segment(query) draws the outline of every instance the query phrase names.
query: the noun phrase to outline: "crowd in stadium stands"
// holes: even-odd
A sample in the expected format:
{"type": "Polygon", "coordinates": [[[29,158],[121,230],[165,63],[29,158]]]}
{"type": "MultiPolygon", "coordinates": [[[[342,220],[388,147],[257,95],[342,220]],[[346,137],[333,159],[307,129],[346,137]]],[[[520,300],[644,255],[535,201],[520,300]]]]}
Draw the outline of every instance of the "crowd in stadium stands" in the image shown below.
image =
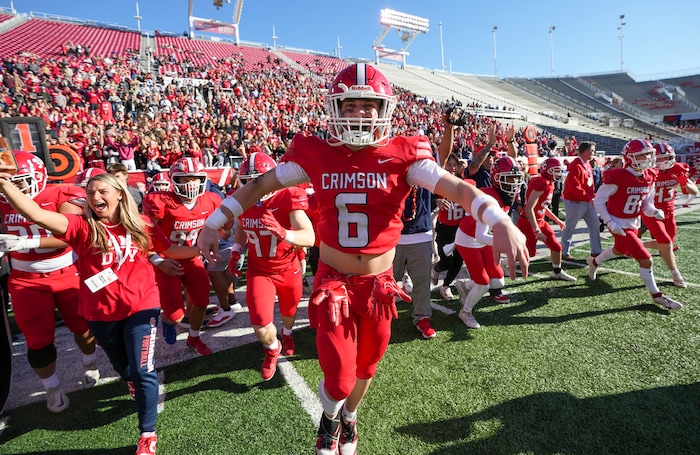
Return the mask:
{"type": "MultiPolygon", "coordinates": [[[[274,59],[259,62],[255,70],[245,72],[243,56],[234,54],[212,66],[190,66],[187,72],[191,78],[209,81],[197,88],[178,79],[170,82],[139,70],[138,51],[132,50],[124,56],[85,56],[85,48],[68,42],[64,56],[45,60],[30,54],[20,54],[4,58],[0,65],[0,116],[38,116],[46,120],[49,143],[66,145],[76,151],[84,160],[83,167],[105,167],[113,162],[134,159],[135,169],[154,171],[169,166],[183,156],[195,157],[206,166],[235,165],[250,152],[263,151],[277,157],[282,155],[295,132],[325,137],[326,127],[320,91],[328,82],[310,77],[274,59]]],[[[448,103],[425,99],[407,91],[398,90],[400,101],[397,111],[396,134],[424,133],[437,145],[442,132],[440,114],[448,103]]],[[[470,116],[468,124],[455,134],[455,152],[465,158],[486,141],[485,131],[495,120],[485,117],[470,116]]],[[[537,139],[541,156],[562,154],[552,136],[544,132],[537,139]]],[[[505,143],[500,136],[498,148],[505,150],[505,143]]],[[[161,64],[168,58],[160,55],[161,64]]],[[[186,59],[178,64],[188,65],[186,59]]],[[[518,136],[521,146],[525,142],[518,136]]]]}

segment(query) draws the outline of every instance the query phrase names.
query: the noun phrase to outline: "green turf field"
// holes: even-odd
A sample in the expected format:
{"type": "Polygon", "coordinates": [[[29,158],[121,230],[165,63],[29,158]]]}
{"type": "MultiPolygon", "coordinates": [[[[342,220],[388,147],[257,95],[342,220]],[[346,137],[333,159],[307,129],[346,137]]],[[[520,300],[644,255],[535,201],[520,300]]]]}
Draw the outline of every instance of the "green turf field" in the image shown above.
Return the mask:
{"type": "MultiPolygon", "coordinates": [[[[679,216],[678,263],[689,286],[686,290],[672,287],[669,274],[658,255],[654,256],[656,277],[663,291],[686,306],[672,313],[651,303],[632,259],[607,261],[599,270],[597,282],[588,280],[585,267],[565,266],[579,281],[571,283],[544,279],[550,272],[549,258],[539,257],[530,268],[537,275],[506,283],[512,302],[502,306],[484,298],[474,312],[483,328],[468,331],[455,315],[435,310],[432,321],[439,334],[435,340],[423,341],[411,322],[410,305],[399,303],[400,319],[394,322],[391,344],[358,415],[359,454],[691,454],[700,452],[700,222],[699,209],[679,216]]],[[[161,368],[165,400],[157,425],[159,454],[313,454],[317,416],[310,416],[288,380],[279,370],[271,382],[262,383],[258,371],[263,356],[258,343],[161,368]]],[[[134,406],[122,382],[114,382],[70,394],[71,408],[58,416],[48,412],[43,401],[10,411],[0,440],[0,454],[133,454],[138,436],[134,406]]],[[[315,356],[313,332],[307,328],[296,333],[298,354],[288,360],[313,393],[322,377],[315,356]]],[[[436,292],[433,299],[448,309],[458,312],[459,302],[444,303],[436,292]]],[[[576,258],[585,258],[588,246],[571,251],[576,258]]]]}

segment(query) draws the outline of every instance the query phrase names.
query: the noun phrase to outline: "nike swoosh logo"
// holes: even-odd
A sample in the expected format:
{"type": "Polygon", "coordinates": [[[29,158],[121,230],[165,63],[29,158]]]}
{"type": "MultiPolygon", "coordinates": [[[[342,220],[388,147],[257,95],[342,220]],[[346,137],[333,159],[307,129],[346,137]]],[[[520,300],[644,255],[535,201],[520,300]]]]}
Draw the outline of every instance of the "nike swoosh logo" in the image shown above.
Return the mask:
{"type": "Polygon", "coordinates": [[[278,210],[278,208],[272,208],[268,210],[271,212],[273,212],[278,210]]]}
{"type": "Polygon", "coordinates": [[[40,204],[42,207],[46,206],[51,205],[51,202],[43,202],[40,204]]]}
{"type": "Polygon", "coordinates": [[[383,159],[378,159],[378,164],[383,164],[393,160],[394,159],[392,156],[391,158],[383,159]]]}
{"type": "Polygon", "coordinates": [[[299,273],[300,271],[300,269],[298,269],[294,271],[293,274],[295,275],[299,273]]]}
{"type": "Polygon", "coordinates": [[[202,211],[201,214],[204,215],[208,213],[208,211],[202,211]]]}

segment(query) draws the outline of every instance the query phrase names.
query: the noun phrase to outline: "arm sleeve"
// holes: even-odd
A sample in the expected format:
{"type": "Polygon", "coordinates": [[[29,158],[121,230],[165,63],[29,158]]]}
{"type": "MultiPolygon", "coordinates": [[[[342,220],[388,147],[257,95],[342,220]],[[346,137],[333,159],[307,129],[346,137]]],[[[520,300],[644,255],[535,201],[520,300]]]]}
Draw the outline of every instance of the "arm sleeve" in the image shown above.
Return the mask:
{"type": "Polygon", "coordinates": [[[600,216],[606,224],[611,220],[611,216],[607,209],[607,202],[612,194],[616,192],[618,188],[617,185],[604,183],[600,187],[596,193],[594,200],[594,205],[600,216]]]}
{"type": "Polygon", "coordinates": [[[416,185],[424,188],[431,192],[434,192],[437,182],[447,173],[447,171],[439,167],[435,161],[426,159],[422,159],[417,161],[410,165],[407,174],[407,183],[412,186],[416,185]]]}
{"type": "Polygon", "coordinates": [[[275,168],[275,174],[280,183],[286,187],[294,186],[303,183],[311,182],[309,177],[301,166],[294,162],[288,161],[278,164],[275,168]]]}
{"type": "Polygon", "coordinates": [[[493,236],[489,232],[489,227],[487,224],[477,221],[475,231],[475,239],[480,243],[487,246],[493,246],[493,236]]]}

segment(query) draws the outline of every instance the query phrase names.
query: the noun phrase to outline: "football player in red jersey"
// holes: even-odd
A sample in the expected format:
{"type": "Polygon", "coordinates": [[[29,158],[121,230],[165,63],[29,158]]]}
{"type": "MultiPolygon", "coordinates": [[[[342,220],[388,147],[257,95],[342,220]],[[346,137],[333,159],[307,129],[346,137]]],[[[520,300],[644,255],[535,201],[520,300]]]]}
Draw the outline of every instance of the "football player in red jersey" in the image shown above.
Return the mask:
{"type": "MultiPolygon", "coordinates": [[[[302,295],[302,271],[297,252],[299,248],[313,246],[315,237],[312,224],[305,212],[308,208],[306,190],[291,186],[263,196],[258,203],[249,208],[238,217],[234,232],[234,242],[229,263],[229,272],[234,275],[240,273],[236,267],[246,242],[248,254],[246,301],[256,336],[266,349],[260,375],[266,381],[272,379],[276,370],[277,358],[282,351],[287,356],[294,355],[295,346],[292,329],[296,318],[297,307],[302,295]],[[283,323],[281,347],[277,337],[277,330],[274,324],[274,303],[277,295],[283,323]]],[[[243,183],[252,178],[256,178],[276,166],[274,160],[263,152],[255,152],[246,157],[239,170],[239,177],[243,183]]]]}
{"type": "Polygon", "coordinates": [[[674,285],[681,288],[688,287],[677,267],[673,245],[677,231],[675,219],[675,204],[676,186],[680,186],[687,194],[696,195],[699,189],[694,184],[688,180],[688,166],[675,161],[675,150],[667,143],[654,143],[656,155],[655,165],[657,169],[655,183],[655,207],[663,211],[664,218],[660,220],[642,213],[641,218],[654,240],[644,242],[645,247],[657,250],[671,272],[674,285]]]}
{"type": "Polygon", "coordinates": [[[494,253],[508,255],[511,277],[515,279],[515,262],[520,261],[523,273],[527,273],[528,258],[524,237],[495,202],[479,190],[441,168],[434,162],[431,144],[425,136],[390,138],[392,117],[396,102],[389,83],[382,73],[368,64],[351,64],[338,73],[325,96],[329,134],[327,141],[315,136],[296,135],[280,164],[225,199],[221,206],[207,221],[200,235],[199,246],[207,260],[217,260],[218,229],[256,203],[264,195],[279,189],[312,181],[319,206],[318,232],[320,239],[320,260],[309,307],[310,317],[316,326],[316,343],[320,365],[325,375],[318,390],[324,411],[321,417],[316,446],[317,454],[354,453],[357,445],[355,418],[359,404],[366,393],[390,339],[391,320],[397,316],[395,297],[411,302],[394,280],[392,268],[395,246],[398,242],[403,224],[401,220],[402,206],[413,184],[421,186],[457,202],[494,229],[494,253]]]}
{"type": "MultiPolygon", "coordinates": [[[[688,181],[696,185],[700,185],[700,156],[691,160],[693,161],[689,160],[690,166],[686,163],[685,166],[688,171],[688,181]]],[[[690,202],[696,198],[697,194],[692,193],[686,188],[682,188],[682,194],[685,195],[685,199],[682,204],[682,207],[686,208],[689,207],[690,202]]]]}
{"type": "Polygon", "coordinates": [[[536,244],[538,240],[543,242],[550,250],[553,271],[550,278],[568,281],[576,281],[576,278],[562,270],[562,244],[557,240],[555,232],[545,218],[553,220],[563,230],[565,225],[549,208],[552,198],[555,183],[562,180],[564,169],[558,159],[552,157],[544,160],[540,165],[540,175],[531,177],[526,192],[526,199],[523,211],[523,216],[519,217],[516,223],[518,227],[526,236],[529,253],[531,257],[536,257],[536,244]]]}
{"type": "MultiPolygon", "coordinates": [[[[456,284],[462,305],[459,315],[460,320],[469,328],[480,328],[479,324],[473,315],[473,308],[489,289],[496,289],[500,291],[504,285],[504,272],[500,263],[500,255],[494,254],[493,245],[494,237],[488,233],[489,225],[481,220],[469,214],[465,214],[460,223],[455,239],[456,247],[464,260],[471,279],[467,280],[458,280],[456,284]]],[[[480,189],[496,202],[506,215],[509,211],[514,199],[520,190],[524,180],[524,175],[520,166],[516,160],[509,156],[504,156],[496,160],[490,168],[492,186],[480,189]]]]}
{"type": "MultiPolygon", "coordinates": [[[[214,193],[205,191],[207,176],[201,163],[190,158],[181,158],[170,167],[170,176],[174,190],[165,192],[153,192],[146,195],[143,204],[144,214],[152,218],[174,245],[185,246],[196,245],[198,235],[206,219],[221,204],[221,198],[214,193]]],[[[151,256],[150,261],[156,264],[156,280],[160,292],[164,337],[167,344],[174,344],[176,340],[175,324],[181,322],[185,315],[182,289],[183,285],[192,305],[190,309],[190,327],[186,345],[198,354],[204,356],[211,354],[211,350],[200,338],[200,332],[209,300],[210,283],[208,274],[200,256],[184,260],[163,259],[157,256],[151,256]]],[[[232,232],[228,226],[228,235],[232,232]]]]}
{"type": "MultiPolygon", "coordinates": [[[[73,334],[74,340],[83,354],[83,387],[90,387],[95,385],[100,375],[96,364],[95,341],[83,316],[78,315],[80,281],[76,264],[77,257],[68,244],[55,238],[49,231],[20,215],[3,196],[0,200],[0,209],[4,234],[0,234],[0,251],[11,252],[10,259],[12,269],[9,279],[9,291],[12,298],[16,322],[26,339],[28,360],[47,392],[47,408],[53,412],[60,412],[68,407],[69,401],[61,386],[56,372],[55,323],[55,309],[59,310],[66,326],[73,334]]],[[[16,152],[15,157],[20,170],[10,179],[28,198],[32,199],[44,209],[60,213],[81,214],[84,201],[84,189],[74,186],[47,186],[48,175],[43,162],[30,152],[16,152]]]]}
{"type": "Polygon", "coordinates": [[[597,279],[597,269],[602,262],[623,255],[631,256],[638,262],[640,275],[654,302],[668,309],[678,309],[682,307],[680,303],[664,295],[658,288],[653,272],[651,255],[637,235],[640,224],[640,213],[660,220],[664,220],[664,212],[654,206],[655,193],[654,188],[655,172],[653,168],[655,160],[655,149],[646,139],[633,139],[623,147],[622,155],[626,165],[622,168],[611,168],[603,173],[603,182],[596,194],[594,201],[596,209],[614,237],[614,246],[603,250],[601,254],[587,259],[589,267],[588,274],[591,280],[597,279]]]}

